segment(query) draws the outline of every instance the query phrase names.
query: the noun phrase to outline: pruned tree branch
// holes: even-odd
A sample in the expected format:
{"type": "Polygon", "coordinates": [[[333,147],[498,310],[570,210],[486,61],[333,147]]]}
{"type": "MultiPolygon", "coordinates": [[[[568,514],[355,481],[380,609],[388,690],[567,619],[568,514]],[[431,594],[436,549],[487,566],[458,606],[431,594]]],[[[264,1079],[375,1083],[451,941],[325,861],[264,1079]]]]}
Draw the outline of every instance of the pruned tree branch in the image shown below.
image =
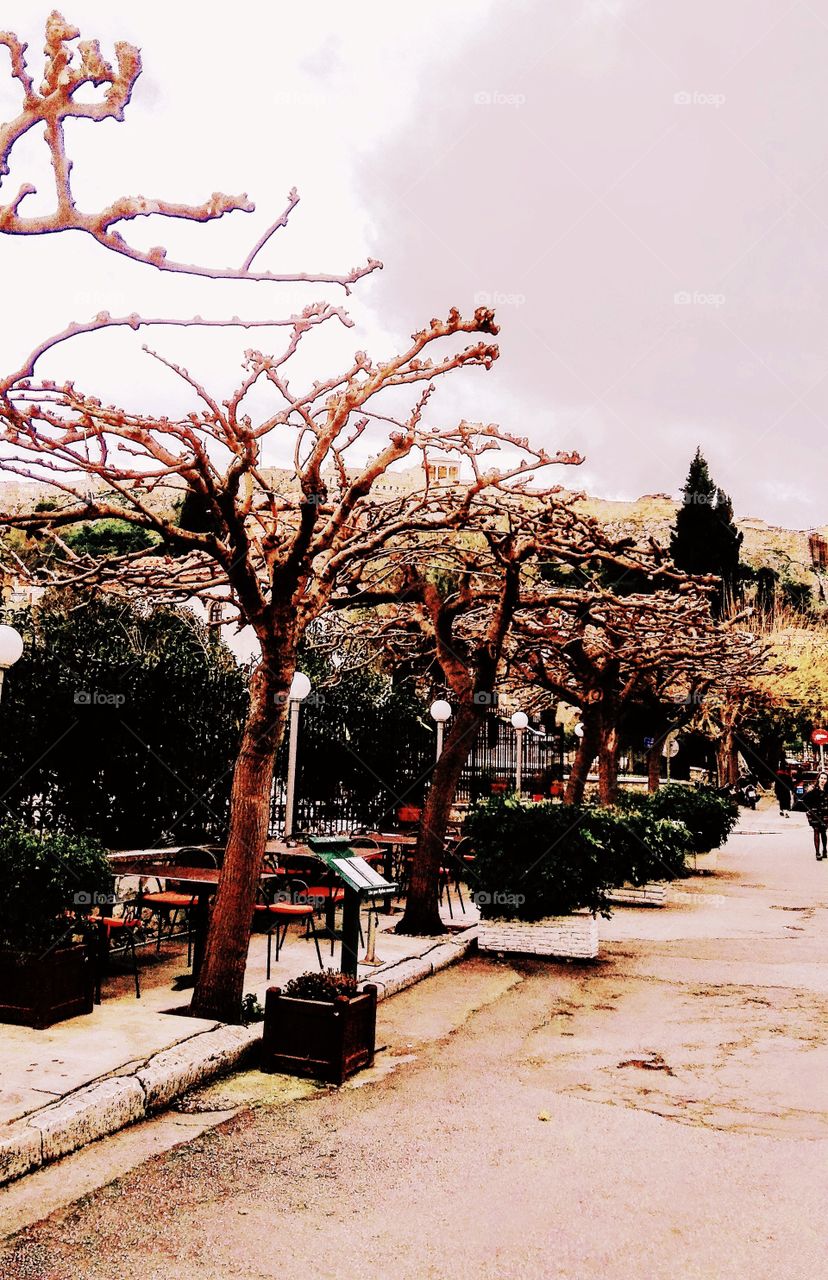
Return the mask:
{"type": "Polygon", "coordinates": [[[253,262],[277,231],[285,227],[300,198],[294,188],[289,194],[284,212],[260,236],[240,267],[215,267],[171,260],[162,244],[145,251],[127,243],[118,227],[139,218],[157,216],[204,224],[235,212],[253,213],[255,206],[245,193],[235,196],[216,191],[198,206],[138,195],[119,197],[94,214],[78,209],[71,186],[72,162],[67,153],[64,128],[65,120],[122,121],[143,66],[139,49],[123,41],[115,44],[115,66],[103,57],[98,40],[79,41],[80,32],[55,9],[46,20],[45,64],[42,84],[36,90],[26,62],[27,45],[12,32],[0,32],[0,44],[9,49],[11,76],[21,87],[22,104],[17,117],[0,125],[0,181],[10,173],[10,158],[15,145],[33,129],[43,126],[54,177],[56,204],[51,213],[28,217],[19,212],[25,199],[37,191],[33,184],[25,181],[9,202],[0,206],[0,232],[19,235],[39,235],[75,230],[88,234],[105,249],[162,271],[212,278],[277,282],[325,283],[342,287],[347,294],[356,282],[383,265],[373,259],[344,273],[280,273],[253,269],[253,262]],[[102,100],[91,102],[77,97],[84,86],[107,87],[102,100]]]}

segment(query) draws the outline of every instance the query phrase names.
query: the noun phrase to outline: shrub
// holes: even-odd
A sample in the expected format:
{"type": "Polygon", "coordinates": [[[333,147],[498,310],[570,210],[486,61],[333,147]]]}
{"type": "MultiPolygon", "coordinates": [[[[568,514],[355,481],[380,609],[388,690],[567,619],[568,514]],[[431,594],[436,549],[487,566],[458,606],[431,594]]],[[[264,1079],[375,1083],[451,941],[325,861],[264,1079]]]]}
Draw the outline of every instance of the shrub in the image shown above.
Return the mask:
{"type": "Polygon", "coordinates": [[[264,1017],[264,1008],[259,1001],[255,993],[247,993],[242,1000],[241,1011],[241,1020],[243,1025],[247,1026],[255,1022],[262,1021],[264,1017]]]}
{"type": "Polygon", "coordinates": [[[719,847],[727,839],[738,818],[738,808],[732,801],[708,788],[690,787],[672,783],[649,795],[630,795],[625,798],[625,808],[649,815],[653,818],[683,823],[690,834],[690,849],[695,853],[703,853],[719,847]]]}
{"type": "Polygon", "coordinates": [[[610,879],[613,885],[628,883],[642,885],[652,880],[674,879],[686,875],[685,856],[691,845],[690,833],[682,823],[654,816],[647,807],[640,809],[625,806],[608,809],[595,806],[584,810],[583,826],[604,849],[610,879]]]}
{"type": "Polygon", "coordinates": [[[473,841],[476,857],[468,872],[473,895],[483,917],[518,918],[529,921],[568,913],[580,908],[608,916],[606,895],[613,882],[613,871],[600,834],[585,821],[586,810],[582,807],[547,804],[524,806],[513,796],[493,798],[473,811],[466,820],[465,831],[473,841]]]}
{"type": "Polygon", "coordinates": [[[685,875],[684,857],[691,845],[691,834],[682,823],[655,816],[646,808],[609,809],[597,806],[524,805],[514,796],[492,799],[475,809],[466,821],[465,832],[473,841],[476,857],[468,872],[473,895],[483,918],[517,918],[529,921],[552,915],[564,915],[582,907],[609,917],[608,890],[627,882],[638,884],[685,875]]]}
{"type": "Polygon", "coordinates": [[[67,911],[83,917],[96,907],[101,908],[109,899],[113,885],[112,871],[104,849],[96,841],[58,833],[40,834],[14,822],[0,823],[0,948],[19,951],[46,949],[73,933],[71,923],[67,923],[67,911]]]}
{"type": "Polygon", "coordinates": [[[331,1002],[340,996],[356,996],[359,990],[357,978],[330,969],[320,971],[308,971],[290,980],[282,990],[282,994],[293,998],[331,1002]]]}

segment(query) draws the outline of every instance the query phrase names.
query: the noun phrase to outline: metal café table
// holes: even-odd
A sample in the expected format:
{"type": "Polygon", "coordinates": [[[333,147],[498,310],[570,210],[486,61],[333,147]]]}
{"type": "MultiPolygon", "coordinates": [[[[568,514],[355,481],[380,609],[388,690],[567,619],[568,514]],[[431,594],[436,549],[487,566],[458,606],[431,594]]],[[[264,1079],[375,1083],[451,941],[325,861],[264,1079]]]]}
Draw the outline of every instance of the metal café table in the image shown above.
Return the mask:
{"type": "MultiPolygon", "coordinates": [[[[187,891],[192,890],[194,901],[192,912],[193,948],[192,975],[187,981],[179,979],[179,986],[192,985],[197,977],[203,960],[209,922],[209,900],[214,895],[221,873],[218,868],[190,867],[168,863],[137,860],[133,862],[117,862],[117,874],[176,881],[187,891]]],[[[263,871],[260,875],[260,883],[267,883],[279,879],[276,871],[263,871]]]]}

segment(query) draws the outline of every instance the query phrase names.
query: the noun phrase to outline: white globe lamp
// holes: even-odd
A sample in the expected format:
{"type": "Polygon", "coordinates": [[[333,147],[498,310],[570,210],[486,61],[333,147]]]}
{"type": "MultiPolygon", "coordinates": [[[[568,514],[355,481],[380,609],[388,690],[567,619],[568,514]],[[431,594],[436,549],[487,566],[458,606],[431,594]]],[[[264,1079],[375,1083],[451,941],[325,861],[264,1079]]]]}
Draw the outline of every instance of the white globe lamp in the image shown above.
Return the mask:
{"type": "Polygon", "coordinates": [[[12,627],[7,625],[0,625],[0,694],[2,690],[3,679],[6,671],[18,661],[22,655],[24,647],[23,637],[12,627]]]}
{"type": "Polygon", "coordinates": [[[312,687],[311,682],[307,675],[299,671],[296,671],[292,680],[289,693],[289,698],[291,702],[301,702],[305,700],[309,694],[312,687]]]}
{"type": "Polygon", "coordinates": [[[436,722],[437,730],[436,759],[439,761],[443,749],[444,733],[444,728],[446,723],[450,718],[452,714],[452,709],[449,703],[441,698],[431,703],[430,712],[432,719],[436,722]]]}

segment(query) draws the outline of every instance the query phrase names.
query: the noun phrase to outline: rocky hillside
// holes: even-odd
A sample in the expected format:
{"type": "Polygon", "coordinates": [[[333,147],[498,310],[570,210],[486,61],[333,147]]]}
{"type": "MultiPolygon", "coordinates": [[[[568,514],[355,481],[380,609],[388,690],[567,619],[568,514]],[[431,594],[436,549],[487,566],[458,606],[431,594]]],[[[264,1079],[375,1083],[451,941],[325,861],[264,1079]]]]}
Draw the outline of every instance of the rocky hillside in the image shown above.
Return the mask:
{"type": "MultiPolygon", "coordinates": [[[[755,517],[737,517],[736,522],[744,537],[741,559],[753,568],[770,567],[784,578],[816,587],[816,577],[812,570],[808,539],[813,532],[828,540],[828,526],[813,530],[790,530],[770,525],[755,517]]],[[[678,504],[677,500],[665,494],[644,495],[635,501],[612,501],[588,496],[578,504],[580,508],[613,530],[631,536],[645,534],[653,537],[663,545],[668,546],[678,504]]]]}
{"type": "MultiPolygon", "coordinates": [[[[808,543],[809,533],[817,533],[828,541],[828,526],[813,530],[789,530],[770,525],[758,518],[737,516],[736,521],[744,536],[742,559],[753,568],[770,567],[784,578],[816,587],[816,579],[812,570],[808,543]]],[[[632,536],[651,535],[664,546],[668,546],[678,502],[667,494],[644,495],[635,501],[615,501],[587,496],[578,503],[579,507],[615,532],[632,536]]],[[[45,484],[0,479],[0,510],[14,511],[33,510],[37,502],[56,498],[55,491],[45,484]]],[[[170,515],[170,495],[168,491],[156,500],[157,507],[170,515]]],[[[274,487],[280,487],[276,482],[283,479],[283,473],[273,471],[274,487]]],[[[92,480],[90,490],[102,488],[92,480]]]]}

